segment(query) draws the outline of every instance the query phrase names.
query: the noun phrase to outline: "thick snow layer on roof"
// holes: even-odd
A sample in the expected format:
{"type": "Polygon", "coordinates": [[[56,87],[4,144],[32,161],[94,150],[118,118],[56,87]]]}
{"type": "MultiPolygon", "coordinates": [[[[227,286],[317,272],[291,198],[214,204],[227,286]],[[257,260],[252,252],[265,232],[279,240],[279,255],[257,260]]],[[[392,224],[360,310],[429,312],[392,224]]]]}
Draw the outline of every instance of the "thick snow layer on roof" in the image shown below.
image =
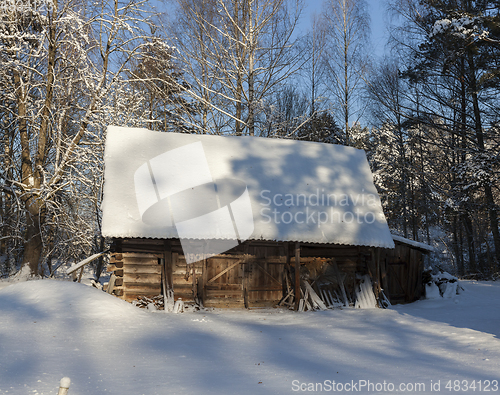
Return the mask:
{"type": "Polygon", "coordinates": [[[400,242],[404,244],[410,245],[416,248],[422,249],[428,251],[433,252],[435,251],[434,247],[431,246],[427,244],[419,242],[399,236],[395,235],[392,235],[393,240],[400,242]]]}
{"type": "Polygon", "coordinates": [[[255,239],[360,245],[393,248],[394,244],[386,222],[365,154],[362,150],[342,146],[300,141],[246,137],[162,133],[145,130],[109,126],[105,152],[105,175],[102,231],[104,236],[129,238],[133,237],[238,240],[255,239]]]}

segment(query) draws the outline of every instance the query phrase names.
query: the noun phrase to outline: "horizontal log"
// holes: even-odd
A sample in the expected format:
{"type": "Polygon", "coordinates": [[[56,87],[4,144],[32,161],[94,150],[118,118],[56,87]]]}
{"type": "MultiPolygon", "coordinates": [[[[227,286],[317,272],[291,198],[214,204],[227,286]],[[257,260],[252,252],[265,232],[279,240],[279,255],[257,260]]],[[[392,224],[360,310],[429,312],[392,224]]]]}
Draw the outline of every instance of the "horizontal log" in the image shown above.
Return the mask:
{"type": "Polygon", "coordinates": [[[350,257],[355,257],[359,256],[359,252],[355,250],[341,250],[315,249],[311,249],[301,248],[301,259],[309,257],[329,258],[350,257]]]}
{"type": "Polygon", "coordinates": [[[124,263],[122,262],[124,261],[117,261],[111,262],[111,261],[110,259],[110,264],[108,264],[108,266],[112,265],[113,267],[118,268],[123,268],[124,263]]]}
{"type": "Polygon", "coordinates": [[[123,278],[126,283],[144,283],[159,284],[161,281],[161,275],[156,273],[149,274],[139,273],[131,273],[125,272],[123,278]]]}
{"type": "Polygon", "coordinates": [[[175,292],[185,290],[191,290],[193,286],[191,282],[191,284],[178,284],[174,283],[174,290],[175,292]]]}
{"type": "Polygon", "coordinates": [[[270,287],[268,288],[258,288],[248,289],[248,292],[269,292],[280,291],[280,292],[284,289],[281,287],[270,287]]]}
{"type": "Polygon", "coordinates": [[[274,264],[283,264],[286,262],[286,258],[285,256],[281,257],[277,256],[272,256],[264,258],[259,258],[251,257],[247,259],[251,262],[258,262],[274,264]]]}
{"type": "Polygon", "coordinates": [[[239,292],[235,290],[222,290],[218,291],[212,290],[207,290],[206,293],[208,298],[213,297],[225,297],[229,298],[234,297],[242,297],[242,291],[240,290],[239,292]]]}
{"type": "Polygon", "coordinates": [[[134,274],[161,274],[161,265],[124,265],[124,273],[134,274]]]}
{"type": "Polygon", "coordinates": [[[127,283],[125,282],[123,286],[124,289],[129,293],[131,292],[138,293],[150,291],[156,291],[159,295],[161,292],[161,288],[160,284],[153,284],[131,283],[127,283]]]}
{"type": "Polygon", "coordinates": [[[158,258],[154,257],[153,258],[149,257],[130,257],[124,256],[123,260],[125,265],[159,265],[159,263],[158,258]]]}
{"type": "Polygon", "coordinates": [[[205,285],[205,288],[208,290],[237,290],[237,289],[241,290],[242,289],[242,285],[241,283],[239,284],[209,284],[205,285]]]}
{"type": "Polygon", "coordinates": [[[162,255],[164,251],[164,247],[162,246],[132,245],[122,246],[122,251],[125,253],[146,253],[162,255]]]}
{"type": "Polygon", "coordinates": [[[116,266],[112,265],[108,265],[107,268],[107,272],[115,272],[113,273],[117,276],[123,276],[123,269],[118,269],[116,266]]]}
{"type": "Polygon", "coordinates": [[[132,243],[144,245],[144,244],[149,245],[158,245],[163,247],[166,241],[170,246],[180,245],[180,239],[176,238],[167,239],[145,238],[124,238],[118,239],[118,238],[115,240],[120,240],[123,246],[124,245],[128,245],[132,243]]]}
{"type": "Polygon", "coordinates": [[[127,253],[123,253],[123,258],[128,259],[138,258],[141,259],[154,259],[163,258],[163,254],[147,253],[143,253],[125,252],[127,253]]]}
{"type": "Polygon", "coordinates": [[[115,279],[115,286],[123,286],[123,278],[121,277],[119,277],[115,279]]]}
{"type": "Polygon", "coordinates": [[[110,258],[110,263],[113,263],[117,261],[121,261],[123,256],[121,253],[115,253],[117,254],[112,254],[110,258]]]}

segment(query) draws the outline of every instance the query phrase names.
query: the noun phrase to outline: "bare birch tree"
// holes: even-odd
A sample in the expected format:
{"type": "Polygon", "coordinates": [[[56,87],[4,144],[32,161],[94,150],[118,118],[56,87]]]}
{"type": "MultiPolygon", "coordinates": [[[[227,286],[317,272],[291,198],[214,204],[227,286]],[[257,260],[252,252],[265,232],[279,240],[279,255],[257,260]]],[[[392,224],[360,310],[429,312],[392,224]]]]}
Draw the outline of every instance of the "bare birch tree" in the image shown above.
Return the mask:
{"type": "Polygon", "coordinates": [[[361,112],[359,100],[361,96],[360,91],[363,87],[368,65],[366,48],[368,43],[370,18],[367,12],[367,4],[365,0],[327,0],[324,4],[323,25],[328,38],[325,59],[329,75],[328,79],[333,101],[345,130],[345,144],[349,145],[350,141],[349,130],[349,125],[354,116],[360,116],[361,112]]]}
{"type": "Polygon", "coordinates": [[[179,14],[175,21],[181,21],[182,31],[177,30],[175,45],[179,50],[179,57],[185,66],[185,71],[191,85],[190,93],[197,100],[202,111],[202,116],[198,122],[199,128],[203,133],[228,133],[258,135],[259,113],[266,100],[270,99],[276,87],[295,72],[302,59],[293,52],[295,39],[293,35],[301,10],[300,0],[212,0],[208,2],[200,0],[178,0],[179,14]]]}

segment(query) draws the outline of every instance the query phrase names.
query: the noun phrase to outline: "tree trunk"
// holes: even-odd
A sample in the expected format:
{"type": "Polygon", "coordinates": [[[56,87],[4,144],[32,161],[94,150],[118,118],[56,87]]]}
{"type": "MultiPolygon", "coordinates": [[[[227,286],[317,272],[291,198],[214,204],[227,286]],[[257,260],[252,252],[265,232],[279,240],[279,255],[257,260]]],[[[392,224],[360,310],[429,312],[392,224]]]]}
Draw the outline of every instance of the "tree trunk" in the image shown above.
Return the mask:
{"type": "Polygon", "coordinates": [[[248,108],[248,128],[250,136],[254,136],[255,130],[254,109],[255,111],[254,100],[254,60],[255,55],[254,34],[253,17],[252,8],[248,6],[249,18],[249,46],[250,44],[249,53],[249,63],[248,86],[249,97],[248,108]]]}
{"type": "MultiPolygon", "coordinates": [[[[468,59],[470,74],[471,94],[473,103],[474,121],[477,144],[480,152],[485,152],[484,136],[482,128],[482,123],[480,110],[479,106],[478,91],[473,55],[470,51],[468,54],[468,59]]],[[[497,267],[500,266],[500,237],[498,215],[491,187],[491,185],[486,183],[484,186],[484,190],[489,217],[491,230],[493,237],[495,248],[495,255],[497,263],[497,267]]],[[[484,168],[483,171],[490,172],[488,168],[484,168]]]]}
{"type": "Polygon", "coordinates": [[[453,223],[452,227],[453,237],[453,248],[455,256],[457,267],[457,271],[459,276],[463,276],[464,274],[464,269],[463,264],[462,253],[459,242],[458,217],[457,215],[453,215],[453,223]]]}
{"type": "Polygon", "coordinates": [[[477,272],[477,268],[476,261],[474,241],[472,221],[467,213],[462,213],[462,220],[464,227],[466,235],[467,244],[469,257],[469,272],[473,273],[477,272]]]}
{"type": "Polygon", "coordinates": [[[38,215],[31,215],[27,210],[27,223],[26,240],[24,244],[24,248],[22,266],[29,265],[32,275],[36,276],[40,274],[39,265],[41,258],[43,246],[40,229],[41,217],[38,215]]]}

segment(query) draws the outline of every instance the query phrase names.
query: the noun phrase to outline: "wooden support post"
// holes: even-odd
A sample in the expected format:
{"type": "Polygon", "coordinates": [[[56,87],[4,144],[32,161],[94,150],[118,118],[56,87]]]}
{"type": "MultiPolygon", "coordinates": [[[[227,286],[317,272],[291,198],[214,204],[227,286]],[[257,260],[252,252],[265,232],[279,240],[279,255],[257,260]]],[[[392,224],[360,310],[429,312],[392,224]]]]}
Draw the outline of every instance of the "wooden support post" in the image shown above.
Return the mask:
{"type": "Polygon", "coordinates": [[[296,241],[295,246],[295,311],[299,311],[299,305],[301,297],[300,280],[300,243],[296,241]]]}
{"type": "Polygon", "coordinates": [[[83,274],[84,268],[82,265],[82,269],[81,267],[78,278],[78,283],[81,283],[81,281],[83,274]]]}
{"type": "Polygon", "coordinates": [[[207,281],[208,271],[207,265],[208,263],[207,259],[204,259],[202,263],[202,282],[201,286],[202,292],[202,299],[201,301],[203,305],[205,305],[206,297],[207,297],[206,292],[206,285],[207,281]]]}
{"type": "Polygon", "coordinates": [[[160,260],[161,266],[161,281],[163,298],[164,306],[164,310],[167,311],[167,297],[165,269],[164,259],[162,259],[160,260]]]}
{"type": "Polygon", "coordinates": [[[288,275],[290,272],[290,263],[291,259],[290,256],[289,243],[285,241],[284,245],[285,261],[283,273],[283,282],[282,280],[283,286],[283,296],[286,296],[289,292],[290,291],[287,286],[288,284],[288,275]]]}
{"type": "Polygon", "coordinates": [[[374,251],[373,247],[371,250],[371,264],[373,268],[374,266],[375,271],[374,275],[371,270],[370,270],[368,265],[368,273],[370,277],[373,284],[373,289],[376,300],[379,301],[380,293],[380,280],[378,258],[379,257],[378,252],[374,251]]]}
{"type": "Polygon", "coordinates": [[[171,248],[170,242],[166,240],[164,246],[164,281],[166,289],[166,295],[164,295],[164,299],[165,311],[169,312],[173,311],[174,305],[175,304],[173,282],[173,275],[172,277],[173,269],[173,264],[171,248]]]}
{"type": "Polygon", "coordinates": [[[192,263],[192,283],[193,299],[195,303],[198,303],[197,280],[196,282],[196,262],[194,263],[192,263]]]}
{"type": "Polygon", "coordinates": [[[112,273],[110,277],[110,279],[107,288],[107,293],[111,295],[114,289],[116,277],[114,273],[112,273]]]}
{"type": "Polygon", "coordinates": [[[248,277],[250,273],[249,262],[249,246],[248,242],[244,244],[244,249],[243,272],[243,276],[242,283],[243,293],[244,307],[248,309],[249,307],[248,283],[248,277]]]}
{"type": "Polygon", "coordinates": [[[384,258],[381,262],[380,266],[381,270],[381,285],[384,291],[385,296],[389,299],[389,290],[387,272],[387,257],[385,253],[384,254],[384,258]]]}
{"type": "Polygon", "coordinates": [[[58,391],[58,395],[67,395],[68,393],[71,381],[70,380],[68,377],[65,377],[60,380],[60,386],[58,391]]]}
{"type": "Polygon", "coordinates": [[[376,255],[376,260],[377,286],[376,295],[377,301],[378,301],[380,297],[380,293],[382,288],[381,280],[380,265],[380,248],[377,248],[376,255]]]}

